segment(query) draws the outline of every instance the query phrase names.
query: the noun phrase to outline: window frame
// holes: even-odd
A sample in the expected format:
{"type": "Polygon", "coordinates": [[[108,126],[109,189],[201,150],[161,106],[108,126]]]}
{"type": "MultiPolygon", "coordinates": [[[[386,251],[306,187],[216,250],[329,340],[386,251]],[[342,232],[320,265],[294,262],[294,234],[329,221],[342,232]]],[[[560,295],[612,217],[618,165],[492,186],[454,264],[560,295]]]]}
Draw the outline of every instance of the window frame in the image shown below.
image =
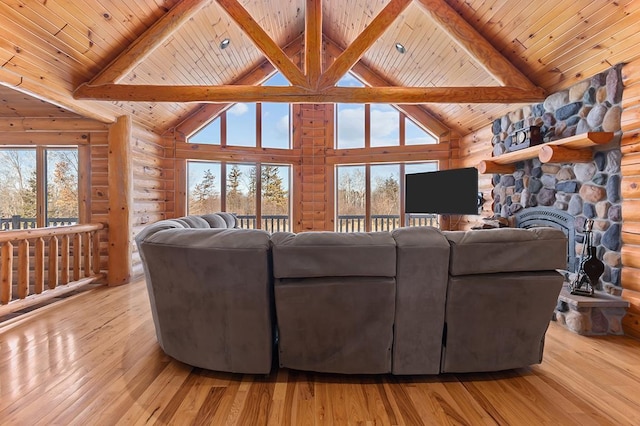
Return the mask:
{"type": "Polygon", "coordinates": [[[48,152],[67,150],[76,150],[78,160],[77,165],[78,169],[76,177],[77,205],[76,224],[84,223],[83,214],[80,200],[82,199],[83,187],[80,174],[80,170],[83,159],[83,146],[73,145],[56,145],[52,146],[48,145],[27,146],[19,145],[1,145],[0,151],[12,151],[16,150],[35,151],[36,193],[36,209],[35,220],[36,228],[50,228],[62,225],[49,226],[48,207],[49,200],[48,193],[48,184],[49,184],[47,163],[48,157],[48,152]]]}
{"type": "Polygon", "coordinates": [[[293,209],[293,184],[292,180],[293,174],[293,165],[285,163],[254,161],[240,161],[188,159],[186,163],[185,171],[187,176],[187,184],[185,200],[185,210],[186,214],[196,214],[189,211],[190,190],[188,186],[189,163],[196,163],[202,164],[211,163],[220,165],[220,181],[219,190],[221,211],[227,211],[227,179],[229,170],[235,165],[244,166],[251,166],[256,168],[256,176],[259,176],[255,184],[255,222],[256,224],[255,229],[263,229],[262,225],[263,219],[262,208],[263,204],[262,183],[262,170],[263,166],[287,167],[288,188],[287,205],[287,227],[282,231],[291,231],[292,227],[293,209]]]}
{"type": "MultiPolygon", "coordinates": [[[[399,227],[412,226],[407,224],[409,217],[404,208],[405,200],[405,185],[406,165],[416,164],[435,164],[435,170],[440,170],[440,162],[437,160],[418,160],[414,161],[375,162],[359,163],[346,163],[335,164],[333,173],[334,179],[333,191],[334,207],[334,232],[345,232],[340,230],[340,222],[338,192],[339,185],[338,170],[340,167],[361,166],[365,167],[365,213],[364,222],[365,226],[363,232],[370,232],[374,231],[372,224],[372,210],[371,206],[372,200],[372,184],[371,180],[372,176],[371,169],[372,166],[389,165],[399,165],[399,173],[399,227]]],[[[435,216],[436,223],[440,222],[439,215],[424,215],[430,217],[435,216]]],[[[352,230],[347,232],[358,232],[352,230]]],[[[417,217],[422,215],[413,215],[417,217]]]]}

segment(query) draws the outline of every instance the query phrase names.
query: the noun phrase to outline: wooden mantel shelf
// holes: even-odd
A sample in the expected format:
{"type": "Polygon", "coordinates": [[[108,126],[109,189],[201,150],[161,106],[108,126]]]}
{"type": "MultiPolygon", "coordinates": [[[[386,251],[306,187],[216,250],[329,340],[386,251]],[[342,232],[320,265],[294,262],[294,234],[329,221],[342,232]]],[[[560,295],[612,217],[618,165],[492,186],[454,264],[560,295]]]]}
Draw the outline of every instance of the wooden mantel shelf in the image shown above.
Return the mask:
{"type": "Polygon", "coordinates": [[[477,168],[480,173],[512,173],[515,169],[515,163],[537,157],[544,163],[553,162],[587,162],[592,160],[592,147],[605,144],[611,141],[613,137],[613,132],[589,132],[570,137],[553,141],[494,157],[489,160],[484,160],[479,163],[477,168]]]}

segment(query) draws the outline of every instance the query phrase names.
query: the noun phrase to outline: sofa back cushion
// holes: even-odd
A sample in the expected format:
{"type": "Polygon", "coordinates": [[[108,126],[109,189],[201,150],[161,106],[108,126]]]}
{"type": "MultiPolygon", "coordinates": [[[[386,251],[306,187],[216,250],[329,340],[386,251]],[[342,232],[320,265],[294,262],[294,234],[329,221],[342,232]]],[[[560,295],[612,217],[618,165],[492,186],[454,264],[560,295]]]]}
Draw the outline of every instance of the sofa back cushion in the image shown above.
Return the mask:
{"type": "Polygon", "coordinates": [[[275,278],[291,278],[365,276],[396,277],[396,245],[391,233],[385,232],[359,233],[341,233],[320,231],[295,234],[286,232],[277,232],[271,235],[274,271],[275,278]]]}
{"type": "Polygon", "coordinates": [[[515,228],[505,228],[465,231],[444,231],[443,233],[448,240],[451,247],[449,274],[453,276],[503,272],[540,271],[566,268],[567,252],[567,238],[561,230],[543,227],[525,229],[515,228]]]}

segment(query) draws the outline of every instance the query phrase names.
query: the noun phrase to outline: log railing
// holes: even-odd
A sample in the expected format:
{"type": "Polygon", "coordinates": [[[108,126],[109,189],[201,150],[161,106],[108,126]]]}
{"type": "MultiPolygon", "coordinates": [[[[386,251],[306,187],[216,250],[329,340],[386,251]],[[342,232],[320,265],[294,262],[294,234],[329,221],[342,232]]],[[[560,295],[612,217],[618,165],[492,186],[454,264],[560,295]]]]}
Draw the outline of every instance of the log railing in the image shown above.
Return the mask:
{"type": "Polygon", "coordinates": [[[100,267],[100,231],[104,228],[104,224],[85,224],[81,225],[64,226],[0,232],[0,315],[18,310],[64,293],[104,277],[100,267]]]}

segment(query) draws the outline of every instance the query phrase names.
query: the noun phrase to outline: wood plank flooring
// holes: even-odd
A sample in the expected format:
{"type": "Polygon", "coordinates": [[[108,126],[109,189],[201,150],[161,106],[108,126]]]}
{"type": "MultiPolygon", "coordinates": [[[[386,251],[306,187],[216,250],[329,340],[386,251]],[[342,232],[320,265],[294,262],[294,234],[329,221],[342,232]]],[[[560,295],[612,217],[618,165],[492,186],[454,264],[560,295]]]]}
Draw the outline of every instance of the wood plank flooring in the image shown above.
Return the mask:
{"type": "Polygon", "coordinates": [[[372,376],[343,376],[276,369],[268,376],[229,374],[195,369],[166,357],[157,344],[144,283],[140,281],[120,287],[92,289],[0,325],[0,425],[133,425],[140,424],[181,425],[195,424],[228,425],[531,425],[640,425],[640,341],[620,336],[584,337],[573,334],[552,322],[547,336],[544,363],[529,368],[490,374],[396,377],[390,375],[372,376]]]}

